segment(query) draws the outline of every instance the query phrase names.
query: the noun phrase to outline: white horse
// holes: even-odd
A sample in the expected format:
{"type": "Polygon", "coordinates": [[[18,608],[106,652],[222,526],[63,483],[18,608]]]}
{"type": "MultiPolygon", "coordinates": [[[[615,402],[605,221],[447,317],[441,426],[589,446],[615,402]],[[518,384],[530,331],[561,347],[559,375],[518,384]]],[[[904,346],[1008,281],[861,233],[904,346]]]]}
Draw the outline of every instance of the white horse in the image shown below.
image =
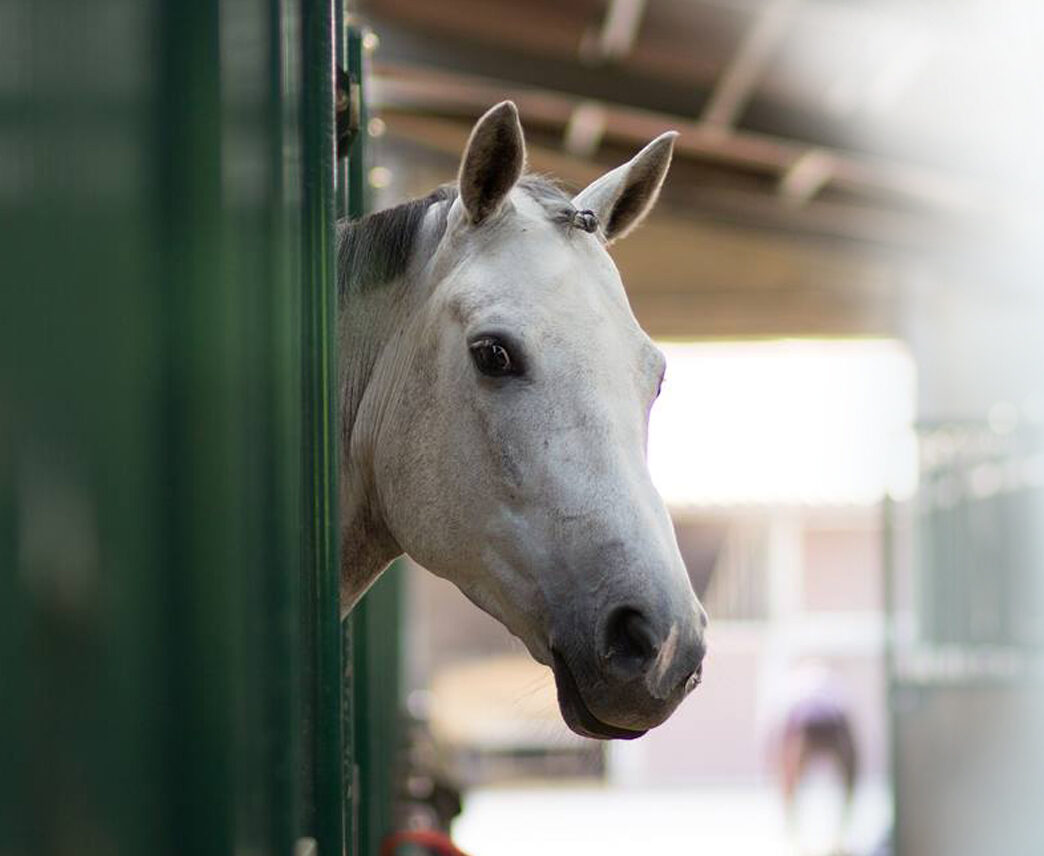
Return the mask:
{"type": "Polygon", "coordinates": [[[655,201],[669,165],[676,132],[660,135],[627,163],[607,173],[572,199],[547,180],[524,174],[525,147],[516,107],[507,101],[491,109],[474,125],[455,185],[340,228],[342,468],[342,609],[347,612],[392,559],[404,552],[435,573],[448,579],[522,641],[536,660],[553,668],[562,716],[575,732],[596,738],[633,738],[664,721],[701,678],[706,616],[692,589],[665,506],[650,480],[646,460],[648,417],[664,374],[664,357],[635,321],[607,246],[640,223],[655,201]]]}

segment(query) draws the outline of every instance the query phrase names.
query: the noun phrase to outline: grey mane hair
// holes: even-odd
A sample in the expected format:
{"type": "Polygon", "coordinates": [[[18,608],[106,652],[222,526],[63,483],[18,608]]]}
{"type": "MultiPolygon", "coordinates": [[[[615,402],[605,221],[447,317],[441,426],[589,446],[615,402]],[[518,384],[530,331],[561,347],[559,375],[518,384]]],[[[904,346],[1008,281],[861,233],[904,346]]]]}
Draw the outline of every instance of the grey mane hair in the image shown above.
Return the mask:
{"type": "MultiPolygon", "coordinates": [[[[339,293],[342,300],[352,292],[364,292],[395,281],[404,275],[414,256],[420,249],[424,222],[429,210],[435,207],[436,219],[424,243],[429,254],[433,253],[446,230],[449,210],[459,194],[456,185],[448,184],[439,187],[428,195],[370,215],[353,222],[343,220],[338,223],[338,247],[339,293]]],[[[536,174],[527,174],[516,184],[544,209],[550,221],[566,228],[576,228],[586,232],[597,232],[599,222],[591,211],[576,211],[568,194],[549,178],[536,174]]]]}

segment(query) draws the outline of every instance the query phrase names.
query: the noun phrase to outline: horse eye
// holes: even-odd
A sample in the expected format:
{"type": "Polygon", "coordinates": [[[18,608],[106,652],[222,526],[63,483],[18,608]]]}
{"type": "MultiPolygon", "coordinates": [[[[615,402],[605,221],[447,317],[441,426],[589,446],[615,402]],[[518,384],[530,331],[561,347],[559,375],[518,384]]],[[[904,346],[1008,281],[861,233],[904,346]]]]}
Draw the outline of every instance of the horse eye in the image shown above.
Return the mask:
{"type": "Polygon", "coordinates": [[[484,337],[472,343],[470,349],[473,361],[480,372],[485,375],[493,377],[500,377],[519,373],[519,370],[506,347],[502,342],[492,337],[484,337]]]}

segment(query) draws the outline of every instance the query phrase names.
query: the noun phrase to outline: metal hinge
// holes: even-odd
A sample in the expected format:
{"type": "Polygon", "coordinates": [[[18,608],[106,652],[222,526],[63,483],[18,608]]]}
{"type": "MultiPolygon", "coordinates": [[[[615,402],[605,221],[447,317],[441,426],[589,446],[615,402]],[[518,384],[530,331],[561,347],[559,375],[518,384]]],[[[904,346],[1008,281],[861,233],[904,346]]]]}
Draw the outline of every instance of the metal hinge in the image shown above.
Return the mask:
{"type": "Polygon", "coordinates": [[[355,79],[338,65],[336,81],[336,127],[337,131],[336,152],[338,158],[346,157],[360,130],[362,109],[361,104],[361,81],[355,79]]]}

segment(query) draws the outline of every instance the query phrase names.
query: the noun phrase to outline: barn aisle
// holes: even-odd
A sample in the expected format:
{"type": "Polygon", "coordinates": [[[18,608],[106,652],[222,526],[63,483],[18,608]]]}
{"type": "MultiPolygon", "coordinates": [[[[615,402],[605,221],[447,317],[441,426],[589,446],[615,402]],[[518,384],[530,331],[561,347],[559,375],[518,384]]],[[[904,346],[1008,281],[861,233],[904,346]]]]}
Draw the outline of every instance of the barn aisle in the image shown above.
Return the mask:
{"type": "MultiPolygon", "coordinates": [[[[775,791],[757,786],[631,789],[593,786],[549,786],[543,783],[528,787],[478,789],[468,794],[463,813],[454,824],[454,841],[471,856],[576,856],[627,856],[693,852],[718,856],[790,856],[783,814],[775,791]]],[[[885,783],[866,783],[857,794],[850,839],[854,856],[870,856],[890,824],[890,797],[885,783]]],[[[808,830],[809,840],[824,837],[822,828],[808,830]]],[[[825,797],[809,794],[822,806],[825,797]]]]}

